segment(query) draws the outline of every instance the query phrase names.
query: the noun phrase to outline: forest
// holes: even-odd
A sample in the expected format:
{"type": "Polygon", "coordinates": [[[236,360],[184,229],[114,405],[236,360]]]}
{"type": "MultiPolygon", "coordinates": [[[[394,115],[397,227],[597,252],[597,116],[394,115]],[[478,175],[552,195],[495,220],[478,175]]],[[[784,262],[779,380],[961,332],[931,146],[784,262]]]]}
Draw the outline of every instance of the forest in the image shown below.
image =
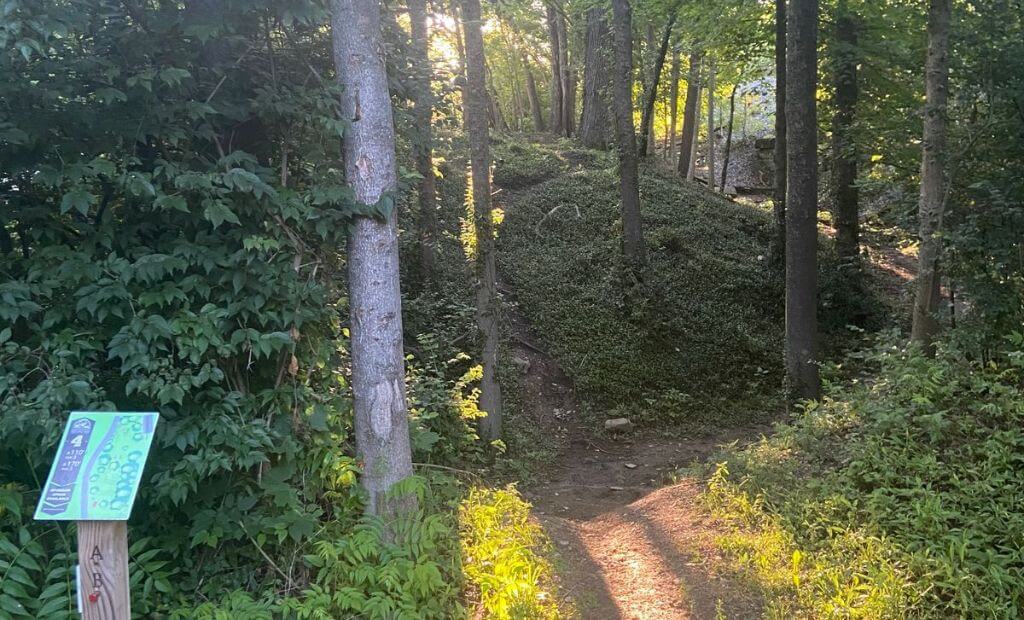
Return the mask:
{"type": "Polygon", "coordinates": [[[475,619],[1024,618],[1024,4],[1010,0],[0,0],[0,619],[475,619]],[[90,521],[36,518],[72,412],[153,412],[152,443],[128,505],[126,567],[131,612],[81,585],[90,559],[78,550],[90,521]]]}

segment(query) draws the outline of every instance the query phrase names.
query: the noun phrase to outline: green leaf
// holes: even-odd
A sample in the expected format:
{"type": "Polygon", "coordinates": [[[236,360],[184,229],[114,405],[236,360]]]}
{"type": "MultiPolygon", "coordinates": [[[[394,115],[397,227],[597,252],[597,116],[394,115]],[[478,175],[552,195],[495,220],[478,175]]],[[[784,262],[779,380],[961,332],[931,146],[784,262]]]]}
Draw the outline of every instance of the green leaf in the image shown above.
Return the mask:
{"type": "Polygon", "coordinates": [[[127,95],[123,92],[114,88],[100,88],[95,91],[95,96],[106,105],[109,105],[114,102],[123,102],[127,101],[127,95]]]}
{"type": "Polygon", "coordinates": [[[81,187],[76,187],[64,194],[61,203],[60,210],[62,214],[66,213],[72,209],[74,209],[83,215],[87,214],[90,208],[96,201],[96,196],[81,187]]]}
{"type": "Polygon", "coordinates": [[[182,79],[191,77],[191,73],[184,69],[171,67],[160,70],[159,74],[159,78],[169,86],[174,86],[180,83],[182,79]]]}
{"type": "Polygon", "coordinates": [[[235,224],[240,224],[240,221],[233,211],[223,202],[215,200],[205,200],[204,218],[211,222],[215,228],[219,226],[226,221],[235,224]]]}
{"type": "Polygon", "coordinates": [[[28,616],[30,615],[24,606],[19,602],[7,594],[0,594],[0,609],[2,609],[13,615],[20,616],[28,616]]]}
{"type": "Polygon", "coordinates": [[[167,209],[180,211],[186,213],[190,212],[186,199],[184,197],[177,195],[163,195],[154,200],[154,206],[161,209],[167,209]]]}

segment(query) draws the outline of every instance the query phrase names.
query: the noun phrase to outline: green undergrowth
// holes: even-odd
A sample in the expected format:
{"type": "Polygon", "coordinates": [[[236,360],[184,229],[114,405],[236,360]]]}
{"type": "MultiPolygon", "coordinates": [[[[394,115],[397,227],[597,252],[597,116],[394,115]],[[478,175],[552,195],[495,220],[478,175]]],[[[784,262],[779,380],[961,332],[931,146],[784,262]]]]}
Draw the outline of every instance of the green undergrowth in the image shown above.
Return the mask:
{"type": "Polygon", "coordinates": [[[719,542],[735,569],[768,595],[770,617],[943,618],[962,617],[1017,618],[1024,612],[1024,451],[1024,395],[1021,391],[1024,358],[1019,352],[1003,358],[1001,363],[978,364],[949,349],[932,360],[888,344],[861,355],[857,362],[871,368],[872,380],[830,387],[821,403],[812,405],[771,437],[745,449],[729,451],[708,482],[707,505],[727,527],[719,542]]]}
{"type": "MultiPolygon", "coordinates": [[[[515,291],[515,299],[549,352],[557,358],[587,398],[643,422],[719,422],[738,411],[765,410],[764,402],[777,402],[781,377],[784,284],[767,259],[771,219],[763,210],[730,201],[699,186],[643,170],[640,189],[649,265],[639,282],[626,275],[621,264],[618,180],[611,154],[583,150],[565,143],[541,144],[506,142],[499,146],[500,152],[518,154],[496,157],[495,180],[510,192],[498,200],[507,213],[499,231],[499,264],[515,291]]],[[[839,330],[849,317],[861,313],[861,301],[841,276],[823,278],[823,328],[839,330]]],[[[823,262],[830,265],[831,257],[823,250],[823,262]]]]}
{"type": "Polygon", "coordinates": [[[459,512],[463,565],[467,579],[472,586],[470,594],[475,616],[497,620],[558,618],[563,616],[556,588],[553,566],[550,561],[551,545],[540,526],[530,517],[529,506],[520,496],[513,485],[503,489],[474,488],[461,504],[459,512]]]}

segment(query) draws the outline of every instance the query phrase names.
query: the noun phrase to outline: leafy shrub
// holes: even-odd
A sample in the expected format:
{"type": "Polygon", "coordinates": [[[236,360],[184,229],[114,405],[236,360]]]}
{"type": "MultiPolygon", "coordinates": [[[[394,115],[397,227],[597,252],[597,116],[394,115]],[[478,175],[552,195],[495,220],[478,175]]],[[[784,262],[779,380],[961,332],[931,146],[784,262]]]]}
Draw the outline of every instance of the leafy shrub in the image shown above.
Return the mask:
{"type": "Polygon", "coordinates": [[[728,467],[712,480],[710,503],[727,514],[752,520],[757,537],[774,530],[785,539],[784,550],[765,562],[786,563],[794,549],[810,559],[804,569],[794,572],[799,581],[786,589],[811,616],[851,615],[861,617],[1020,617],[1024,584],[1024,552],[1018,542],[1024,539],[1024,469],[1020,466],[1024,413],[1024,394],[1020,393],[1024,356],[1011,352],[1005,365],[971,363],[955,350],[945,350],[934,360],[884,344],[862,357],[879,372],[871,382],[844,388],[833,387],[820,405],[812,405],[792,424],[755,447],[728,455],[728,467]],[[753,508],[735,510],[737,503],[753,508]]]}
{"type": "Polygon", "coordinates": [[[529,506],[512,486],[502,489],[473,488],[459,508],[459,525],[465,575],[479,613],[496,620],[560,617],[552,566],[545,557],[550,551],[548,542],[539,525],[530,519],[529,506]]]}
{"type": "MultiPolygon", "coordinates": [[[[330,574],[304,557],[328,536],[334,546],[367,544],[351,434],[343,239],[352,213],[384,213],[397,199],[389,194],[377,205],[355,205],[337,167],[339,93],[328,78],[332,75],[326,8],[319,2],[248,2],[203,12],[207,3],[126,5],[113,0],[8,3],[0,27],[0,95],[6,103],[0,127],[0,500],[0,616],[57,618],[73,613],[73,525],[31,522],[30,516],[69,409],[158,410],[161,419],[130,525],[133,602],[140,616],[256,617],[330,574]]],[[[468,314],[455,296],[422,305],[422,349],[411,364],[410,391],[418,459],[447,462],[472,451],[473,363],[434,343],[450,340],[438,324],[468,314]]],[[[404,591],[402,583],[381,585],[389,573],[375,573],[360,596],[393,596],[396,606],[421,595],[440,608],[455,609],[459,579],[444,571],[444,587],[404,591]]],[[[396,570],[401,557],[442,564],[454,562],[456,544],[367,554],[359,571],[396,570]]],[[[424,515],[430,533],[409,540],[424,545],[439,538],[438,515],[424,515]]],[[[336,562],[352,561],[340,550],[336,562]]]]}

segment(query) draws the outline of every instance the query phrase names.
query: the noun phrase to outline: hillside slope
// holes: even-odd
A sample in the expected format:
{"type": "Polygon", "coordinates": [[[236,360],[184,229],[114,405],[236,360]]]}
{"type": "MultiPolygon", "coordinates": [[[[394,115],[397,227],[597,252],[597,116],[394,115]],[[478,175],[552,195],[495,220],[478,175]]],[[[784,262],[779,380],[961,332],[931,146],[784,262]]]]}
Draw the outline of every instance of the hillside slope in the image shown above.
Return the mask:
{"type": "Polygon", "coordinates": [[[737,204],[694,185],[667,178],[648,170],[641,176],[641,194],[650,265],[642,283],[625,282],[620,262],[617,176],[609,156],[575,149],[567,145],[505,144],[497,148],[495,179],[504,188],[498,202],[506,211],[499,233],[500,268],[516,293],[516,301],[542,341],[587,395],[609,406],[643,402],[659,420],[681,409],[689,399],[776,393],[780,380],[783,293],[781,279],[771,270],[765,257],[770,223],[767,214],[756,208],[737,204]]]}

